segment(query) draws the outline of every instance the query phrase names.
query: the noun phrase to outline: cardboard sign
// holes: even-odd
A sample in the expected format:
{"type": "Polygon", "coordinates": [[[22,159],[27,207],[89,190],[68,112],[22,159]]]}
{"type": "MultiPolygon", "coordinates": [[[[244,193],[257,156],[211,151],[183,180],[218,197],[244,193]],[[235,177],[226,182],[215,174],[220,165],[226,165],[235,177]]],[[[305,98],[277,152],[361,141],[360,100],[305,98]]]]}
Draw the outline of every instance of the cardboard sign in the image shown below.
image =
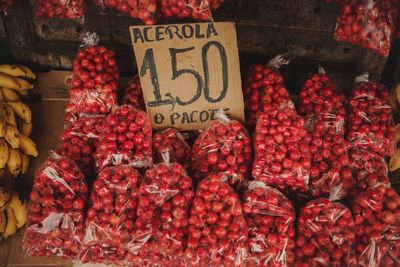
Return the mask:
{"type": "Polygon", "coordinates": [[[244,122],[244,109],[236,31],[234,23],[223,22],[221,23],[203,23],[145,26],[130,26],[130,32],[148,114],[151,119],[155,129],[162,129],[170,126],[182,130],[192,130],[203,129],[208,126],[213,119],[217,110],[222,109],[231,117],[244,122]]]}

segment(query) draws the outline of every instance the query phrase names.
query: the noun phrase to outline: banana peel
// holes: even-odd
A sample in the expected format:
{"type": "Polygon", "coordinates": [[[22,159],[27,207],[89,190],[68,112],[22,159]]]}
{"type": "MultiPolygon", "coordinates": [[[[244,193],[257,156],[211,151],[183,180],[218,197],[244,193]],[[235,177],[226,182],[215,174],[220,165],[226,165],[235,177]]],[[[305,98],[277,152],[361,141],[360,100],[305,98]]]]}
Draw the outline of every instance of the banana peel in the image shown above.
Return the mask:
{"type": "Polygon", "coordinates": [[[13,209],[12,208],[8,206],[6,209],[7,224],[6,225],[3,235],[4,238],[6,239],[12,235],[16,233],[17,229],[17,224],[18,224],[16,216],[13,209]]]}
{"type": "Polygon", "coordinates": [[[36,79],[36,75],[27,67],[20,65],[3,64],[1,65],[0,66],[0,72],[7,74],[13,77],[16,77],[30,79],[36,79]]]}
{"type": "Polygon", "coordinates": [[[9,125],[7,125],[6,130],[5,140],[10,144],[11,148],[15,149],[19,148],[20,144],[20,134],[17,128],[13,126],[9,125]]]}
{"type": "Polygon", "coordinates": [[[7,167],[10,172],[13,176],[13,177],[17,177],[21,173],[22,165],[22,158],[20,152],[20,151],[10,148],[10,154],[9,159],[7,163],[7,167]]]}
{"type": "Polygon", "coordinates": [[[26,123],[31,123],[32,118],[32,114],[31,110],[29,106],[22,102],[9,102],[6,104],[10,107],[11,107],[15,114],[16,114],[26,123]]]}
{"type": "Polygon", "coordinates": [[[19,136],[20,140],[19,145],[20,150],[24,153],[31,156],[36,157],[37,157],[39,153],[35,143],[27,136],[24,136],[26,135],[20,133],[19,136]]]}
{"type": "Polygon", "coordinates": [[[389,170],[392,172],[400,168],[400,148],[399,151],[398,149],[390,159],[389,164],[389,170]]]}
{"type": "Polygon", "coordinates": [[[16,192],[13,192],[12,197],[8,205],[8,207],[12,209],[14,212],[17,222],[17,228],[20,228],[24,226],[27,220],[27,207],[26,203],[22,202],[16,192]]]}
{"type": "Polygon", "coordinates": [[[12,192],[6,188],[4,187],[0,187],[0,211],[1,211],[5,210],[8,204],[11,199],[12,195],[12,192]]]}

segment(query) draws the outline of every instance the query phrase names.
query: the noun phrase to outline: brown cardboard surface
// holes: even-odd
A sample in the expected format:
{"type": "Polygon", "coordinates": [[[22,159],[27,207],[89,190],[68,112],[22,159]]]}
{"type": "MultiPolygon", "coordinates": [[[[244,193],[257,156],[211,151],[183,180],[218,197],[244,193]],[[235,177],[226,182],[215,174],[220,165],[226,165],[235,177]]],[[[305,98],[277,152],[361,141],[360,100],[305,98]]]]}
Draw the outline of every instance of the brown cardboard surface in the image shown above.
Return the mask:
{"type": "Polygon", "coordinates": [[[60,99],[69,100],[69,92],[68,88],[66,84],[72,77],[72,72],[68,71],[51,71],[37,74],[38,88],[40,88],[40,92],[42,96],[42,100],[56,100],[60,99]]]}
{"type": "Polygon", "coordinates": [[[229,116],[244,122],[244,108],[237,39],[235,24],[230,22],[221,22],[217,23],[200,23],[147,26],[130,26],[131,37],[139,72],[148,114],[153,124],[153,128],[160,129],[170,126],[183,130],[203,129],[211,123],[217,110],[224,109],[229,116]]]}

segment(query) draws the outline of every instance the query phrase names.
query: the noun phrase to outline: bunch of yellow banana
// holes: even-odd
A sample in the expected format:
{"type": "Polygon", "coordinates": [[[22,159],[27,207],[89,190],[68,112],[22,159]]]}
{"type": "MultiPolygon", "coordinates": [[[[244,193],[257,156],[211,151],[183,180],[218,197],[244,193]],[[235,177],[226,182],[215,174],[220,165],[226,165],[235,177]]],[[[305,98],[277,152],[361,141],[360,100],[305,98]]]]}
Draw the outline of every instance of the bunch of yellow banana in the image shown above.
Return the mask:
{"type": "Polygon", "coordinates": [[[29,137],[33,129],[32,122],[32,113],[30,107],[26,104],[22,102],[20,95],[26,95],[28,90],[34,86],[25,79],[36,79],[35,75],[28,67],[17,65],[0,65],[0,175],[5,173],[3,169],[7,168],[14,177],[25,174],[28,170],[29,166],[29,156],[37,157],[38,153],[36,145],[29,137]]]}
{"type": "Polygon", "coordinates": [[[27,218],[27,204],[21,200],[16,192],[7,189],[3,187],[0,187],[0,239],[3,238],[7,239],[10,236],[14,234],[17,230],[25,225],[27,218]]]}

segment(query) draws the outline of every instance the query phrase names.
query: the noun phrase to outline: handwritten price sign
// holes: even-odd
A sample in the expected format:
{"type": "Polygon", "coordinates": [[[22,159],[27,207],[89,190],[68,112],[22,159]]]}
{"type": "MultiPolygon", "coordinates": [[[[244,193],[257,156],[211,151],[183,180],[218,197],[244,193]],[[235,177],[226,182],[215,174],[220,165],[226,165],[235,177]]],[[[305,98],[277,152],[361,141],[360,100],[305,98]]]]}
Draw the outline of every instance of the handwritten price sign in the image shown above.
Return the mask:
{"type": "Polygon", "coordinates": [[[240,67],[237,44],[236,29],[233,23],[223,22],[221,23],[203,23],[149,26],[130,26],[130,32],[148,113],[155,129],[162,129],[170,126],[183,130],[189,130],[204,129],[214,118],[215,112],[222,108],[233,118],[244,121],[244,108],[240,74],[240,67]]]}

